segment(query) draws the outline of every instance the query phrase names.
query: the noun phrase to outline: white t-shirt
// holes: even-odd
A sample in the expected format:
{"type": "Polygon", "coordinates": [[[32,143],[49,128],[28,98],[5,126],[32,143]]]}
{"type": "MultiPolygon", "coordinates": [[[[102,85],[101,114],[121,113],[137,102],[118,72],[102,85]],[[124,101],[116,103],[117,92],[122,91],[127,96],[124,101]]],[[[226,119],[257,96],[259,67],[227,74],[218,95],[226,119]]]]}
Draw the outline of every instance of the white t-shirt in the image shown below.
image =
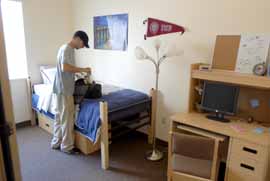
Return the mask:
{"type": "Polygon", "coordinates": [[[53,89],[53,93],[68,96],[72,96],[74,92],[74,88],[75,84],[74,79],[74,73],[68,72],[64,72],[62,69],[62,64],[69,64],[74,66],[75,64],[75,62],[74,49],[67,44],[66,44],[62,46],[61,47],[58,52],[57,59],[57,71],[56,76],[54,82],[53,89]]]}

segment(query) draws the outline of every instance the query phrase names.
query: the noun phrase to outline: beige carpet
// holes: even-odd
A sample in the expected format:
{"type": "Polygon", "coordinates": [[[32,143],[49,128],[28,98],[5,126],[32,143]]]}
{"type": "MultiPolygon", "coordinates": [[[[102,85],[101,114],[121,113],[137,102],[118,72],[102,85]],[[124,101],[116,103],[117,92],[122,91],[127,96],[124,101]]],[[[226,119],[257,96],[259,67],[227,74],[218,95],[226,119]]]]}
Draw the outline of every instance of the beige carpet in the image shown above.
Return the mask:
{"type": "MultiPolygon", "coordinates": [[[[97,152],[90,156],[78,155],[70,156],[72,155],[67,155],[59,151],[50,149],[49,145],[51,137],[48,133],[37,127],[27,127],[17,129],[17,135],[21,162],[21,166],[23,181],[153,181],[166,181],[167,160],[166,158],[159,162],[151,162],[144,159],[145,151],[151,147],[147,143],[147,138],[145,135],[136,133],[136,132],[124,137],[113,143],[110,147],[110,169],[106,171],[101,170],[100,157],[100,153],[97,152]]],[[[167,150],[164,147],[160,149],[167,150]]]]}

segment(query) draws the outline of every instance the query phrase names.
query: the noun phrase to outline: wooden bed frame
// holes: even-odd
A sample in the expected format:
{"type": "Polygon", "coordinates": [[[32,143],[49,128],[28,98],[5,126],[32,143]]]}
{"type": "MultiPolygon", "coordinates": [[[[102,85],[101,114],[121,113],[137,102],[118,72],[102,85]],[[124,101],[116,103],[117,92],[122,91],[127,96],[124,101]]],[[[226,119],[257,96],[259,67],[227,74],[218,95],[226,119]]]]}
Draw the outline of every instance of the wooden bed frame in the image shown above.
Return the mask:
{"type": "MultiPolygon", "coordinates": [[[[75,147],[76,147],[81,150],[82,153],[87,155],[99,150],[101,150],[101,164],[103,169],[105,170],[109,168],[109,144],[111,143],[110,139],[111,137],[110,128],[111,130],[111,125],[108,119],[108,106],[107,102],[100,102],[100,110],[101,128],[100,135],[95,145],[94,143],[93,143],[87,138],[82,134],[79,131],[75,130],[75,147]]],[[[150,93],[151,101],[150,114],[149,112],[150,125],[148,131],[148,143],[152,145],[154,139],[153,134],[153,129],[155,129],[153,126],[153,122],[155,121],[156,117],[156,94],[157,94],[156,90],[152,89],[151,89],[150,93]]],[[[45,130],[51,134],[53,134],[53,120],[46,116],[41,113],[39,113],[32,109],[32,125],[36,125],[36,118],[38,119],[39,125],[41,128],[45,130]]],[[[31,82],[29,82],[29,86],[31,90],[31,96],[33,92],[31,82]]]]}

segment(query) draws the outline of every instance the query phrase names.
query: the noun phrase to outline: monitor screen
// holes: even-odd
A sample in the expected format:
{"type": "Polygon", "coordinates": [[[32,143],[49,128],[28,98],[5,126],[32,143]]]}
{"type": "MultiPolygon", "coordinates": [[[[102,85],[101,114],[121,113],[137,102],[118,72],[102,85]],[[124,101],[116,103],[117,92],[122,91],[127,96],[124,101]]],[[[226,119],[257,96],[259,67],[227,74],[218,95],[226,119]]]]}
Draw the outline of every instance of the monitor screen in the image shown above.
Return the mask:
{"type": "Polygon", "coordinates": [[[202,108],[209,111],[224,113],[226,114],[233,115],[236,113],[238,96],[239,92],[239,87],[234,85],[230,85],[222,83],[218,83],[214,82],[206,81],[204,85],[204,88],[202,102],[202,108]]]}

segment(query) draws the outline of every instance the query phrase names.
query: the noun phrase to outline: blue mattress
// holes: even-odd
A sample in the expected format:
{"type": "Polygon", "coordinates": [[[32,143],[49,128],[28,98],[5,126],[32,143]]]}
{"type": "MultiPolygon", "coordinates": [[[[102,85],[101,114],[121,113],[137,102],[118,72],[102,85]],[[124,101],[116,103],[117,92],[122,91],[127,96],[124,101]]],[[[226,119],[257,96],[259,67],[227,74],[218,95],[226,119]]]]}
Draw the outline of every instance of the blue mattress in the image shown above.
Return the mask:
{"type": "MultiPolygon", "coordinates": [[[[132,116],[144,111],[150,107],[150,103],[151,101],[150,97],[146,94],[134,90],[128,89],[124,89],[122,90],[116,91],[103,96],[99,99],[86,99],[81,103],[79,112],[76,120],[75,121],[76,129],[83,134],[92,141],[95,142],[97,137],[97,131],[101,124],[100,116],[99,101],[106,101],[108,104],[108,113],[109,113],[108,117],[110,122],[123,119],[127,117],[132,116]]],[[[52,113],[37,109],[37,105],[39,96],[33,93],[32,98],[32,107],[37,111],[44,114],[54,120],[54,116],[52,113]]]]}
{"type": "Polygon", "coordinates": [[[101,124],[100,117],[99,101],[105,101],[108,103],[109,121],[114,122],[112,121],[123,119],[127,117],[132,116],[144,111],[150,107],[150,97],[146,94],[136,91],[128,89],[123,89],[125,90],[120,90],[106,95],[99,99],[85,99],[81,104],[79,113],[76,121],[75,122],[78,130],[86,136],[92,141],[95,142],[97,137],[97,132],[101,124]]]}

